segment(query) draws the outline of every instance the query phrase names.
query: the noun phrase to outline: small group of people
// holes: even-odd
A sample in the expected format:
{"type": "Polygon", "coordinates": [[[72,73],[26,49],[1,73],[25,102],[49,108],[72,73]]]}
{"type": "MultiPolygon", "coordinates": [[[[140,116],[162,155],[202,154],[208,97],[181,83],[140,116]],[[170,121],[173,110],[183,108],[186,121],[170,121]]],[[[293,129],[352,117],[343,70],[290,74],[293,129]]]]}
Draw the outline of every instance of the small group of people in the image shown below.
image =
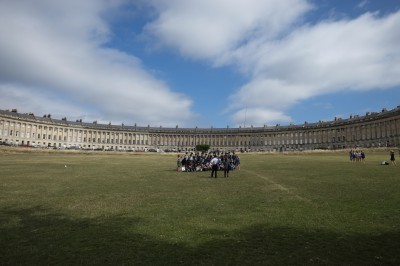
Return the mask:
{"type": "Polygon", "coordinates": [[[350,162],[362,162],[360,161],[364,162],[365,160],[365,152],[361,150],[353,150],[353,149],[349,151],[349,156],[350,162]]]}
{"type": "MultiPolygon", "coordinates": [[[[361,150],[355,150],[351,149],[349,152],[349,156],[350,162],[365,162],[365,157],[366,159],[365,152],[361,150]]],[[[395,156],[395,152],[394,150],[390,150],[390,161],[392,165],[397,165],[396,163],[395,156]]],[[[389,165],[389,162],[385,161],[382,161],[381,165],[389,165]]],[[[399,157],[400,155],[400,149],[399,151],[399,157]]]]}
{"type": "Polygon", "coordinates": [[[187,153],[183,156],[179,155],[177,157],[177,171],[190,172],[207,171],[211,171],[211,177],[217,178],[217,171],[224,171],[224,177],[229,177],[229,171],[236,169],[240,170],[240,159],[238,155],[234,152],[216,153],[203,153],[199,152],[195,153],[187,153]]]}

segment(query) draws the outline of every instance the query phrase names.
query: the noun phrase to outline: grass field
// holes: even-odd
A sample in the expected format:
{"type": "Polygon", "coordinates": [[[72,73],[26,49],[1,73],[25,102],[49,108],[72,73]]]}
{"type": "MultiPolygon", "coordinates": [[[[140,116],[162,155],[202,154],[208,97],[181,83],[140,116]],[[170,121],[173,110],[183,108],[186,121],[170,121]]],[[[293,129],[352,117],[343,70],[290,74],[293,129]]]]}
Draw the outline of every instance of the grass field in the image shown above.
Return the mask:
{"type": "Polygon", "coordinates": [[[366,163],[350,163],[346,152],[290,154],[241,154],[241,171],[234,170],[228,178],[209,178],[210,172],[182,173],[175,170],[175,155],[162,154],[112,153],[84,153],[48,152],[19,149],[0,149],[0,265],[400,265],[400,166],[381,166],[380,161],[389,159],[388,151],[367,151],[366,163]]]}

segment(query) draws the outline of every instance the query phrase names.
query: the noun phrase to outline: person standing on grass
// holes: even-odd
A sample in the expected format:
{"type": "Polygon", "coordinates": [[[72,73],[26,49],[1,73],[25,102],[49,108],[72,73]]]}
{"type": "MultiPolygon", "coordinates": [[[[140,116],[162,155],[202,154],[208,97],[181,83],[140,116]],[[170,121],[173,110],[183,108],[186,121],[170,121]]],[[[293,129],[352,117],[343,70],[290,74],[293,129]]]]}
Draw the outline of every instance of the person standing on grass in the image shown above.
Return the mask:
{"type": "Polygon", "coordinates": [[[177,155],[177,171],[180,171],[182,166],[182,160],[180,156],[181,155],[177,155]]]}
{"type": "Polygon", "coordinates": [[[236,169],[240,171],[240,159],[238,155],[234,153],[233,154],[234,162],[236,169]]]}
{"type": "Polygon", "coordinates": [[[182,171],[186,171],[186,169],[187,157],[185,156],[183,156],[183,159],[181,161],[181,169],[182,171]]]}
{"type": "Polygon", "coordinates": [[[360,154],[362,162],[365,163],[365,159],[366,155],[365,157],[365,152],[363,151],[361,151],[360,154]]]}
{"type": "Polygon", "coordinates": [[[217,173],[219,164],[219,160],[217,156],[216,157],[215,153],[211,161],[211,177],[214,177],[214,173],[215,174],[215,178],[217,178],[217,173]]]}
{"type": "Polygon", "coordinates": [[[390,153],[390,158],[392,165],[396,165],[395,156],[395,154],[393,150],[391,150],[390,153]]]}
{"type": "Polygon", "coordinates": [[[229,173],[231,165],[231,160],[230,155],[226,154],[225,154],[223,163],[224,167],[224,177],[229,177],[229,173]]]}

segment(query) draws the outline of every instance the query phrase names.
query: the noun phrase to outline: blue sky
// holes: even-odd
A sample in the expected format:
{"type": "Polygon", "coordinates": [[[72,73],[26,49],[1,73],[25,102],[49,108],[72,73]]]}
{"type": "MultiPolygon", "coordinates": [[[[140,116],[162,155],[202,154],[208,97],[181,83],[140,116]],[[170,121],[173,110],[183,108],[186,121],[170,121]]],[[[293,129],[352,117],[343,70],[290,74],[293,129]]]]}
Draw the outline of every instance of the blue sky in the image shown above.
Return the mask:
{"type": "Polygon", "coordinates": [[[17,108],[19,112],[32,112],[39,116],[51,113],[52,117],[103,123],[173,127],[235,127],[314,122],[370,112],[400,106],[400,0],[308,0],[204,0],[200,1],[178,0],[121,0],[55,1],[51,0],[19,1],[0,1],[0,110],[17,108]]]}

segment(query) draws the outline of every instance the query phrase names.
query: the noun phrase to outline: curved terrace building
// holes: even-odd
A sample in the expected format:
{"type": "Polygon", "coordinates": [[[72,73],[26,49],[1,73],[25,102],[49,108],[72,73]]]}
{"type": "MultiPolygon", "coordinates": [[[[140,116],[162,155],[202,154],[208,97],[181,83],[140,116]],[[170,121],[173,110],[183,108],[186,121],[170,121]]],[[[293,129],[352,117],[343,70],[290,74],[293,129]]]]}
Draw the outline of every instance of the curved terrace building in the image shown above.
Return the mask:
{"type": "Polygon", "coordinates": [[[39,117],[32,114],[18,113],[16,109],[10,110],[0,110],[0,143],[4,144],[43,147],[95,149],[108,150],[143,150],[150,148],[185,150],[193,150],[197,144],[209,144],[214,150],[281,151],[294,150],[333,149],[364,147],[400,146],[400,106],[391,110],[384,109],[380,112],[367,113],[362,116],[355,115],[345,119],[337,118],[333,121],[310,123],[299,125],[227,128],[174,128],[133,126],[91,123],[87,123],[80,120],[73,122],[65,118],[55,119],[48,115],[39,117]]]}

